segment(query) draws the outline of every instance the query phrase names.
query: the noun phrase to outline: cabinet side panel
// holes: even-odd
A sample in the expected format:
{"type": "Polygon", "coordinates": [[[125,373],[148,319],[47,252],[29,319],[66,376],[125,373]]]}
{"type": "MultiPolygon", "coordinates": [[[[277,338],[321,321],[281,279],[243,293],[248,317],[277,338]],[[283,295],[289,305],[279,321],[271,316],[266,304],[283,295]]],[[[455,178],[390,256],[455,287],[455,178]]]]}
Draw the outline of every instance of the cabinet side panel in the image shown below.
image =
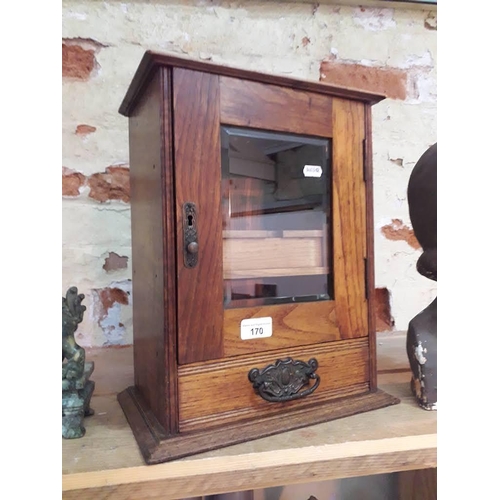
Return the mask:
{"type": "Polygon", "coordinates": [[[371,105],[365,104],[365,175],[366,197],[366,212],[367,224],[366,237],[367,277],[366,281],[368,306],[368,324],[370,355],[370,387],[373,392],[377,389],[376,337],[374,299],[375,284],[374,255],[374,236],[373,191],[373,171],[372,126],[372,122],[371,105]]]}
{"type": "Polygon", "coordinates": [[[163,122],[162,138],[164,146],[163,151],[163,183],[165,196],[163,200],[164,234],[164,259],[165,267],[164,271],[165,315],[166,320],[165,331],[165,365],[166,371],[164,375],[168,432],[175,435],[178,431],[178,397],[177,374],[177,285],[176,216],[175,183],[173,149],[173,111],[172,107],[173,79],[172,68],[162,68],[163,88],[163,122]]]}
{"type": "Polygon", "coordinates": [[[368,335],[368,311],[365,287],[366,225],[366,198],[364,178],[363,141],[365,137],[364,119],[365,111],[363,103],[335,98],[333,102],[332,138],[333,146],[333,236],[334,284],[337,319],[342,338],[348,338],[368,335]]]}
{"type": "Polygon", "coordinates": [[[130,171],[131,181],[132,264],[134,346],[134,374],[136,386],[155,415],[162,425],[166,425],[165,398],[165,346],[164,295],[163,226],[162,139],[162,102],[163,96],[161,71],[158,71],[152,79],[129,120],[130,171]]]}
{"type": "Polygon", "coordinates": [[[219,92],[219,76],[178,68],[173,69],[174,143],[177,226],[178,336],[178,364],[209,360],[223,357],[223,285],[222,262],[221,167],[219,92]],[[197,266],[190,268],[184,265],[184,224],[183,203],[191,202],[196,205],[196,224],[199,248],[197,266]]]}

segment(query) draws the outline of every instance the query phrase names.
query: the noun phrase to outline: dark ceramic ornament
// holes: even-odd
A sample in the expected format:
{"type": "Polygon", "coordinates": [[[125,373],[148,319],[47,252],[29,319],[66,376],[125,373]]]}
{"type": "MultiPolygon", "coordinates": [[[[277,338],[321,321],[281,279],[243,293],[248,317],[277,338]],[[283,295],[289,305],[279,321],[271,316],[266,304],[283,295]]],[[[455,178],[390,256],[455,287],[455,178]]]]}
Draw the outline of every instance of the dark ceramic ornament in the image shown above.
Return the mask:
{"type": "MultiPolygon", "coordinates": [[[[423,252],[417,262],[417,271],[422,275],[437,282],[437,142],[423,154],[416,164],[411,174],[408,186],[408,200],[410,216],[416,238],[422,247],[423,252]]],[[[410,321],[407,336],[407,352],[412,373],[411,388],[420,406],[427,410],[437,410],[437,297],[432,303],[410,321]]]]}
{"type": "Polygon", "coordinates": [[[76,343],[75,335],[78,325],[83,319],[83,315],[86,307],[80,303],[84,298],[84,294],[78,294],[77,287],[70,287],[62,301],[62,423],[62,437],[68,439],[84,437],[85,432],[83,417],[93,415],[94,411],[90,407],[90,400],[94,390],[95,382],[88,380],[94,369],[94,362],[85,363],[85,350],[76,343]]]}

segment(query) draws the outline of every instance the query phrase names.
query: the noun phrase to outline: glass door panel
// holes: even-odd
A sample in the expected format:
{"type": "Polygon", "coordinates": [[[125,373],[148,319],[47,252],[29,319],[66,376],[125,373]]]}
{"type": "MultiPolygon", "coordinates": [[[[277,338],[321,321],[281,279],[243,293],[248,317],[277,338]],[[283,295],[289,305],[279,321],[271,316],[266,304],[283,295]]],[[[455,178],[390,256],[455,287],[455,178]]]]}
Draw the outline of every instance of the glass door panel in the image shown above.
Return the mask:
{"type": "Polygon", "coordinates": [[[331,260],[331,178],[330,143],[328,139],[223,126],[221,130],[224,304],[225,309],[263,305],[332,300],[333,294],[331,260]]]}

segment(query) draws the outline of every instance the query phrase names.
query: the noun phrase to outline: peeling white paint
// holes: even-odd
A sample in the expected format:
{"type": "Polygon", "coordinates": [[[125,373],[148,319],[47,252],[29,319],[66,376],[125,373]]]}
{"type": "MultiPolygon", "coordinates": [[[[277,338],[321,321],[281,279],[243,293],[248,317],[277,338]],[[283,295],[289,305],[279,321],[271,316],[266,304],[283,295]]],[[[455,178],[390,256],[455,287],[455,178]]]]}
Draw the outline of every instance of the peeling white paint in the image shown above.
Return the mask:
{"type": "Polygon", "coordinates": [[[358,63],[364,66],[369,67],[377,67],[381,64],[374,60],[365,59],[361,59],[359,62],[353,61],[350,62],[354,64],[357,63],[358,63]]]}
{"type": "Polygon", "coordinates": [[[394,19],[394,9],[374,8],[367,8],[361,7],[355,9],[353,16],[354,22],[367,30],[373,31],[386,30],[395,27],[396,23],[394,19]]]}
{"type": "Polygon", "coordinates": [[[406,60],[404,64],[399,66],[403,69],[407,69],[417,67],[429,67],[429,68],[434,66],[434,62],[431,54],[429,50],[427,50],[422,54],[418,55],[414,54],[409,55],[406,60]]]}
{"type": "Polygon", "coordinates": [[[101,327],[105,338],[104,346],[123,344],[126,334],[125,326],[120,322],[122,305],[116,302],[109,308],[106,316],[98,321],[99,326],[101,327]]]}
{"type": "Polygon", "coordinates": [[[126,280],[122,281],[114,281],[108,284],[107,288],[113,289],[116,288],[126,292],[128,299],[128,304],[123,304],[115,301],[107,310],[104,310],[100,294],[103,289],[92,290],[91,297],[92,297],[91,306],[89,311],[91,320],[97,324],[101,330],[101,340],[100,345],[106,346],[117,345],[125,345],[131,343],[132,339],[131,331],[132,321],[132,285],[131,280],[126,280]]]}
{"type": "Polygon", "coordinates": [[[85,20],[87,19],[87,15],[83,13],[70,11],[66,13],[66,15],[67,17],[76,19],[81,20],[85,20]]]}
{"type": "Polygon", "coordinates": [[[423,355],[427,353],[427,348],[423,347],[421,342],[419,341],[417,346],[414,349],[415,358],[417,359],[418,363],[422,365],[426,363],[427,359],[427,358],[423,355]]]}

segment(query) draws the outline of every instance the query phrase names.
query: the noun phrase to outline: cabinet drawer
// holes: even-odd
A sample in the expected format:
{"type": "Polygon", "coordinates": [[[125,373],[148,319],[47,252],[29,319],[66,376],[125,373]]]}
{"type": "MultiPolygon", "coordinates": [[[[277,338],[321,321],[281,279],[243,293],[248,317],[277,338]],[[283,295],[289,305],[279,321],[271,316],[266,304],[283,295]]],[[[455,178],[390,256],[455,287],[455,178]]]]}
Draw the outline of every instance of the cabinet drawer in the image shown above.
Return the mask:
{"type": "MultiPolygon", "coordinates": [[[[264,355],[238,356],[231,360],[212,363],[201,363],[180,367],[178,375],[179,403],[179,428],[181,432],[213,427],[261,416],[268,416],[293,409],[304,408],[322,403],[344,397],[363,393],[369,390],[369,349],[367,337],[306,347],[275,351],[264,355]],[[302,398],[284,402],[270,402],[263,399],[253,387],[248,377],[249,371],[254,368],[261,370],[277,361],[288,357],[306,362],[313,358],[317,359],[318,367],[315,372],[321,379],[315,391],[302,398]]],[[[310,379],[309,386],[305,386],[302,390],[312,387],[315,381],[310,379]]]]}

